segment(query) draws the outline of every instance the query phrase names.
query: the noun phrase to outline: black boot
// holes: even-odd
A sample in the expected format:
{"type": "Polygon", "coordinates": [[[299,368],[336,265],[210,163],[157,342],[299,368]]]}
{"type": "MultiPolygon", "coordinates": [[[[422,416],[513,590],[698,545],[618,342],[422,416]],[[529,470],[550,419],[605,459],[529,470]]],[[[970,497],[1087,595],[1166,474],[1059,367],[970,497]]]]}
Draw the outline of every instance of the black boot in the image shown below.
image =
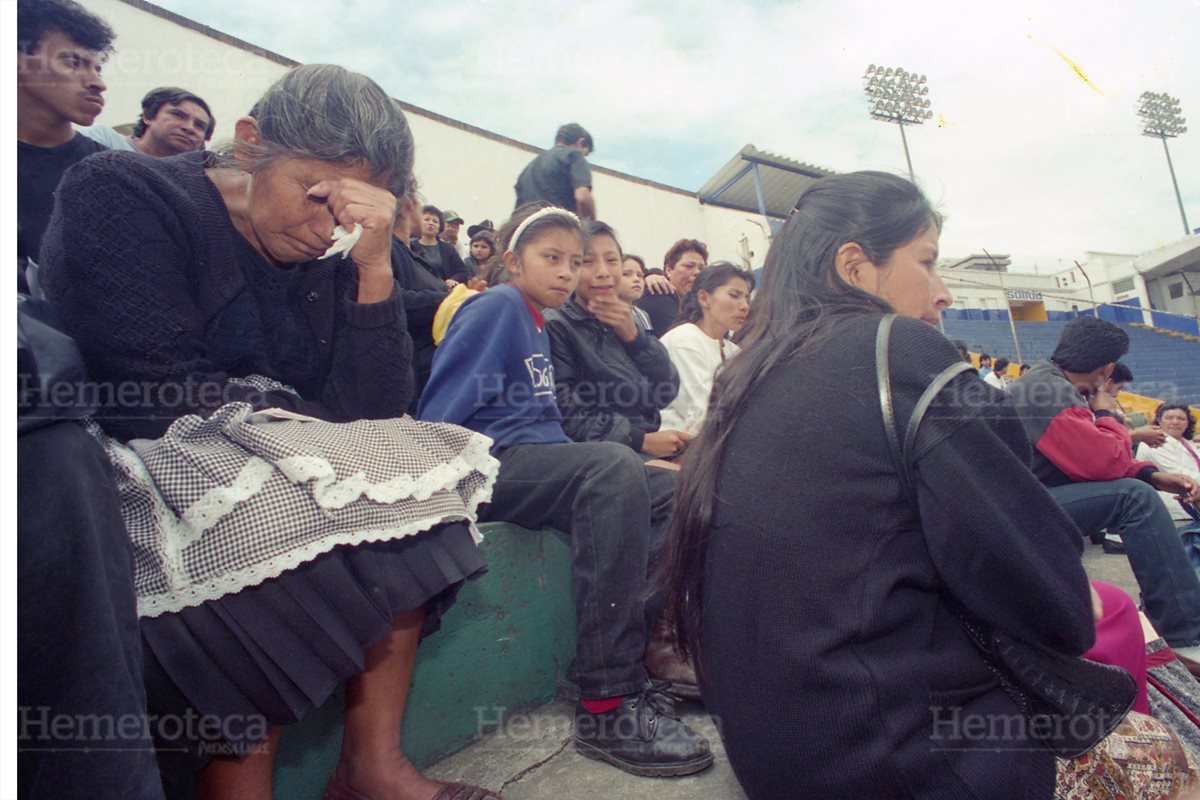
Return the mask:
{"type": "Polygon", "coordinates": [[[655,681],[637,694],[625,697],[616,709],[600,714],[591,714],[580,704],[576,706],[574,739],[577,752],[586,757],[607,762],[629,773],[650,777],[674,777],[692,774],[708,768],[714,760],[708,741],[680,721],[675,714],[674,699],[664,690],[665,684],[655,681]]]}

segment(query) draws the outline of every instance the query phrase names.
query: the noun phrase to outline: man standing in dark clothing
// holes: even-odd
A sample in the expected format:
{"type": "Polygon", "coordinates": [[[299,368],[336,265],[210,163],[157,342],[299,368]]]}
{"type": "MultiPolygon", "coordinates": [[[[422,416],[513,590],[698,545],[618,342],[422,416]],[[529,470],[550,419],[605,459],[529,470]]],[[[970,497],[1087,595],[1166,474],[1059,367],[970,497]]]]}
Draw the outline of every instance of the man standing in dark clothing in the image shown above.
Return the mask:
{"type": "Polygon", "coordinates": [[[596,215],[590,168],[585,158],[594,150],[593,137],[578,123],[568,123],[558,129],[554,147],[542,153],[527,165],[518,178],[515,186],[517,207],[533,202],[544,202],[573,211],[581,217],[595,219],[596,215]]]}
{"type": "Polygon", "coordinates": [[[1128,335],[1118,326],[1094,317],[1080,317],[1065,325],[1051,359],[1039,362],[1010,386],[1010,395],[1034,450],[1031,469],[1085,535],[1104,529],[1118,529],[1140,588],[1147,616],[1161,636],[1189,666],[1200,660],[1200,580],[1189,562],[1183,543],[1168,511],[1155,490],[1170,492],[1190,501],[1200,498],[1200,484],[1185,475],[1159,471],[1154,463],[1134,461],[1130,433],[1118,419],[1115,399],[1101,388],[1128,349],[1128,335]]]}
{"type": "MultiPolygon", "coordinates": [[[[63,174],[72,165],[104,147],[74,130],[72,123],[89,126],[103,109],[106,85],[99,74],[111,48],[114,32],[105,22],[70,0],[30,0],[20,3],[18,17],[17,118],[18,140],[18,257],[37,260],[41,241],[53,208],[54,192],[63,174]]],[[[19,288],[24,289],[24,274],[20,274],[19,288]]]]}

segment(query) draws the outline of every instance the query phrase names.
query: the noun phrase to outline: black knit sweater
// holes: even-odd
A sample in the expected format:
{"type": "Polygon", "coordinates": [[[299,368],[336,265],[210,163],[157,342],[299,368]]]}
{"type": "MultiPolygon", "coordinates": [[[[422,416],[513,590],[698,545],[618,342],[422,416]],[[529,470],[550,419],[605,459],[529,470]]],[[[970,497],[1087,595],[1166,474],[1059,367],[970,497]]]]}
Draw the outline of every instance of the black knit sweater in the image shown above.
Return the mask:
{"type": "MultiPolygon", "coordinates": [[[[819,350],[773,369],[735,422],[720,468],[703,594],[704,696],[721,729],[732,767],[751,798],[1006,798],[1051,798],[1055,774],[1054,758],[1029,740],[968,727],[1020,717],[1016,706],[999,688],[942,598],[950,594],[987,622],[1018,637],[1076,655],[1088,649],[1094,636],[1078,531],[1026,466],[1030,448],[1002,393],[988,388],[973,374],[962,375],[949,385],[922,424],[915,451],[921,526],[901,492],[884,434],[872,353],[878,316],[845,321],[819,350]],[[933,707],[943,707],[941,728],[935,728],[933,707]]],[[[901,428],[928,382],[959,355],[939,332],[915,320],[897,319],[891,347],[892,380],[901,428]]]]}
{"type": "MultiPolygon", "coordinates": [[[[190,412],[205,415],[226,402],[247,401],[260,408],[280,407],[334,421],[402,416],[412,393],[411,348],[399,291],[377,304],[356,303],[357,273],[352,261],[335,258],[295,266],[303,271],[295,296],[316,346],[317,393],[304,399],[285,392],[262,392],[232,381],[245,376],[213,339],[217,317],[248,290],[236,256],[237,231],[205,172],[206,154],[193,153],[165,159],[112,151],[76,165],[63,177],[55,210],[43,242],[42,278],[49,296],[60,306],[69,331],[77,339],[97,388],[100,423],[118,439],[159,437],[173,420],[190,412]]],[[[288,385],[288,374],[265,375],[288,385]]]]}

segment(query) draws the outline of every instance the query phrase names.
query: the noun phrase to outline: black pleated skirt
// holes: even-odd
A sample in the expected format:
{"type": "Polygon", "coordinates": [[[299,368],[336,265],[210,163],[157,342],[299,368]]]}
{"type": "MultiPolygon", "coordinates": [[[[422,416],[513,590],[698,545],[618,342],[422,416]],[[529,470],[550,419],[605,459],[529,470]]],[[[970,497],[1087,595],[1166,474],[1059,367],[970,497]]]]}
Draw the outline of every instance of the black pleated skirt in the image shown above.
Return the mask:
{"type": "Polygon", "coordinates": [[[275,578],[200,605],[142,620],[149,721],[159,753],[173,753],[172,766],[197,768],[214,756],[240,757],[265,737],[271,727],[296,722],[327,699],[341,681],[363,671],[365,650],[386,637],[396,615],[427,605],[422,636],[435,632],[463,582],[486,572],[486,564],[465,523],[450,523],[419,534],[388,541],[337,548],[275,578]]]}

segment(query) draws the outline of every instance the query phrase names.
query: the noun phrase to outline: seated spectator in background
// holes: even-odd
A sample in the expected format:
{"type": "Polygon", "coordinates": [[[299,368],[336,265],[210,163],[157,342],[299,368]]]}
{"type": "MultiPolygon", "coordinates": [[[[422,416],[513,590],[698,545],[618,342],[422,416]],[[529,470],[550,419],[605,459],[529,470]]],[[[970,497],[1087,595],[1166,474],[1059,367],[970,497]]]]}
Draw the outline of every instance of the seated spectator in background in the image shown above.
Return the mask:
{"type": "Polygon", "coordinates": [[[197,95],[177,87],[159,87],[146,94],[142,100],[142,113],[133,130],[131,141],[137,150],[148,155],[162,157],[203,149],[206,142],[210,141],[217,124],[207,103],[197,95]]]}
{"type": "Polygon", "coordinates": [[[1018,377],[1022,376],[1029,371],[1030,367],[1028,364],[1019,364],[1019,373],[1018,377]]]}
{"type": "Polygon", "coordinates": [[[452,210],[449,210],[443,213],[444,224],[441,232],[439,236],[439,240],[452,246],[462,259],[467,254],[459,241],[459,237],[460,229],[464,221],[462,217],[452,210]]]}
{"type": "Polygon", "coordinates": [[[661,338],[676,322],[685,297],[692,287],[698,274],[704,269],[708,258],[708,251],[705,244],[693,239],[680,239],[665,254],[663,263],[667,280],[673,292],[662,294],[646,293],[637,303],[649,316],[654,334],[661,338]]]}
{"type": "Polygon", "coordinates": [[[442,212],[434,205],[426,205],[421,208],[420,232],[417,238],[411,242],[411,252],[432,274],[441,279],[449,286],[467,282],[468,277],[467,270],[454,247],[442,241],[438,238],[444,227],[442,212]]]}
{"type": "Polygon", "coordinates": [[[486,230],[479,230],[470,236],[470,253],[463,262],[467,272],[468,278],[478,277],[483,266],[496,255],[496,247],[493,232],[486,230]]]}
{"type": "Polygon", "coordinates": [[[986,378],[992,371],[992,357],[986,353],[980,355],[980,363],[979,374],[980,378],[986,378]]]}
{"type": "Polygon", "coordinates": [[[1135,448],[1140,444],[1144,444],[1155,449],[1165,443],[1167,436],[1158,425],[1145,425],[1134,428],[1121,407],[1118,399],[1120,393],[1126,389],[1127,384],[1133,381],[1133,376],[1129,367],[1122,362],[1118,362],[1115,366],[1111,375],[1102,386],[1102,390],[1108,393],[1117,403],[1117,409],[1113,412],[1115,417],[1130,429],[1130,435],[1135,448]]]}
{"type": "Polygon", "coordinates": [[[995,359],[992,363],[992,369],[984,377],[984,381],[989,385],[1001,390],[1006,390],[1010,381],[1006,374],[1010,361],[1003,357],[995,359]]]}
{"type": "Polygon", "coordinates": [[[18,39],[16,108],[18,141],[17,186],[18,290],[28,292],[24,271],[25,259],[39,261],[41,241],[53,209],[55,192],[65,171],[77,162],[107,148],[76,131],[73,125],[91,125],[103,109],[106,85],[99,73],[112,50],[113,32],[107,23],[71,0],[20,0],[17,7],[18,39]]]}
{"type": "Polygon", "coordinates": [[[624,254],[621,274],[622,278],[618,295],[623,300],[631,305],[635,319],[642,328],[649,331],[653,327],[647,313],[636,305],[645,293],[645,282],[646,272],[644,260],[639,256],[632,254],[624,254]]]}
{"type": "Polygon", "coordinates": [[[420,223],[419,208],[413,198],[407,197],[399,201],[400,209],[394,225],[391,258],[393,273],[400,288],[401,297],[405,309],[406,327],[413,343],[412,367],[414,375],[414,395],[407,410],[415,415],[420,394],[429,378],[435,347],[432,331],[434,316],[449,292],[449,287],[417,262],[409,250],[410,235],[420,223]]]}
{"type": "Polygon", "coordinates": [[[237,124],[228,149],[159,159],[104,153],[76,165],[66,176],[44,246],[46,294],[59,305],[96,382],[145,387],[138,404],[108,397],[97,412],[125,499],[122,516],[139,550],[135,573],[150,710],[161,718],[239,720],[236,725],[156,726],[160,754],[200,767],[198,796],[205,798],[270,798],[278,727],[304,717],[345,681],[344,737],[327,797],[433,797],[443,787],[424,778],[402,754],[400,728],[418,642],[435,631],[462,583],[486,569],[468,524],[495,468],[475,434],[453,426],[432,426],[403,416],[412,390],[410,341],[391,259],[397,199],[413,191],[413,140],[400,106],[374,82],[336,66],[302,65],[287,71],[237,124]],[[338,224],[363,229],[348,258],[321,259],[338,224]],[[236,484],[245,488],[234,515],[204,507],[203,493],[236,484]],[[275,407],[313,418],[253,425],[247,415],[275,407]],[[445,485],[447,464],[459,464],[460,483],[418,498],[403,486],[445,485]],[[338,498],[307,485],[312,477],[358,488],[338,498]],[[394,488],[359,502],[360,482],[394,488]],[[162,522],[183,517],[204,523],[184,527],[162,522]],[[280,456],[294,454],[300,463],[279,469],[280,456]],[[140,456],[118,443],[137,438],[140,456]]]}
{"type": "MultiPolygon", "coordinates": [[[[1175,403],[1162,403],[1155,412],[1154,424],[1166,434],[1166,441],[1158,448],[1143,443],[1138,445],[1136,457],[1155,464],[1164,471],[1185,475],[1200,483],[1200,450],[1193,442],[1195,419],[1186,405],[1175,403]]],[[[1187,504],[1181,502],[1176,495],[1169,492],[1159,492],[1160,497],[1178,526],[1186,531],[1183,535],[1184,541],[1194,565],[1200,566],[1200,517],[1195,503],[1187,504]]]]}
{"type": "Polygon", "coordinates": [[[584,218],[596,218],[596,206],[592,191],[592,175],[586,158],[594,149],[594,143],[590,134],[578,123],[568,123],[558,129],[553,147],[534,158],[520,174],[514,187],[516,195],[516,208],[532,203],[543,202],[572,211],[584,218]]]}
{"type": "Polygon", "coordinates": [[[1200,495],[1200,483],[1186,475],[1162,471],[1153,463],[1134,460],[1130,434],[1118,419],[1116,400],[1101,388],[1129,347],[1128,335],[1117,325],[1092,317],[1080,317],[1067,323],[1049,360],[1039,362],[1010,386],[1010,394],[1034,449],[1032,470],[1086,536],[1105,528],[1119,531],[1142,594],[1146,614],[1158,632],[1182,659],[1200,660],[1200,579],[1191,567],[1171,517],[1154,490],[1174,493],[1193,503],[1200,495]]]}
{"type": "Polygon", "coordinates": [[[715,374],[727,360],[738,353],[739,347],[727,339],[729,333],[739,331],[747,318],[751,293],[754,289],[753,276],[728,262],[718,262],[703,270],[685,297],[678,324],[660,338],[680,375],[680,389],[676,398],[662,413],[663,429],[682,431],[692,436],[698,431],[707,411],[715,374]]]}
{"type": "Polygon", "coordinates": [[[580,753],[640,775],[665,777],[702,771],[714,761],[708,743],[674,716],[672,703],[646,677],[642,661],[659,605],[645,600],[653,562],[669,522],[674,473],[649,466],[626,444],[609,441],[573,443],[564,431],[556,400],[554,368],[543,313],[566,303],[575,286],[584,254],[584,238],[577,216],[557,207],[521,207],[501,229],[498,241],[512,281],[470,297],[456,313],[435,356],[432,376],[420,403],[420,419],[454,422],[491,437],[500,466],[490,504],[481,512],[484,519],[509,521],[530,529],[551,526],[570,536],[577,621],[577,648],[566,677],[579,688],[581,699],[575,710],[574,744],[580,753]]]}
{"type": "Polygon", "coordinates": [[[636,323],[630,304],[619,296],[622,283],[622,254],[614,231],[604,222],[586,221],[583,228],[588,238],[575,292],[567,303],[546,313],[546,328],[551,346],[558,406],[563,416],[563,430],[574,441],[616,441],[649,456],[668,458],[680,452],[690,437],[676,430],[660,430],[660,411],[675,398],[679,387],[679,377],[663,344],[636,323]]]}
{"type": "Polygon", "coordinates": [[[967,346],[965,342],[961,340],[954,340],[953,343],[955,347],[958,351],[964,362],[973,364],[973,361],[967,346]]]}

